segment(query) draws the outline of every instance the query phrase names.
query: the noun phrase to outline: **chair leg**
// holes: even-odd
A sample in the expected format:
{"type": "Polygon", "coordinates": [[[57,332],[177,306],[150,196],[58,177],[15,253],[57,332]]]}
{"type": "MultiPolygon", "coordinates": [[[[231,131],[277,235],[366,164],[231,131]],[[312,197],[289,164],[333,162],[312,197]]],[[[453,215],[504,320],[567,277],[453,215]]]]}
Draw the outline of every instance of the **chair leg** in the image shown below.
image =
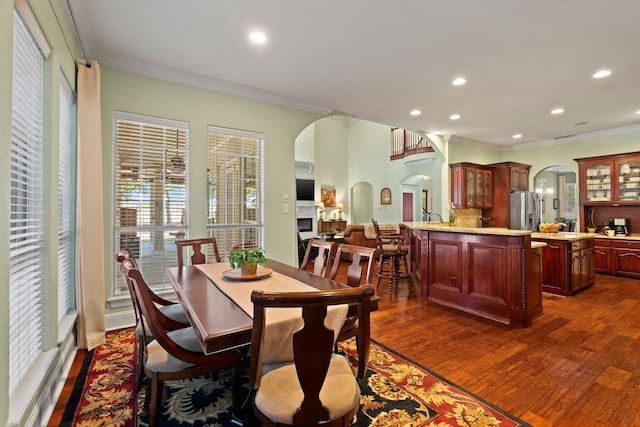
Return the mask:
{"type": "Polygon", "coordinates": [[[154,373],[151,378],[151,395],[149,413],[149,427],[154,427],[158,426],[160,412],[162,408],[162,394],[163,382],[159,380],[157,373],[154,373]]]}
{"type": "Polygon", "coordinates": [[[141,388],[144,382],[144,341],[141,335],[137,335],[136,346],[137,346],[135,368],[135,385],[134,390],[139,391],[141,388]]]}

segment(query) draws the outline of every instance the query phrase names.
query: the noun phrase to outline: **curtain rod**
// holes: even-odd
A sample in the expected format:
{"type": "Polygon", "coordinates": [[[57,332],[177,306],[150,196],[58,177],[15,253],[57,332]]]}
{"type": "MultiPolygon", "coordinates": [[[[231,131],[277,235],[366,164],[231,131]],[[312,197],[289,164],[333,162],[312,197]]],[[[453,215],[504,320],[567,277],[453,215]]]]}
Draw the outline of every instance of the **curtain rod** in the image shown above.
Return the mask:
{"type": "Polygon", "coordinates": [[[73,9],[70,3],[70,0],[66,0],[67,6],[70,12],[71,19],[74,27],[77,38],[80,44],[81,49],[85,60],[85,65],[87,68],[91,68],[91,64],[88,59],[86,54],[82,40],[80,36],[75,17],[73,11],[73,9]]]}

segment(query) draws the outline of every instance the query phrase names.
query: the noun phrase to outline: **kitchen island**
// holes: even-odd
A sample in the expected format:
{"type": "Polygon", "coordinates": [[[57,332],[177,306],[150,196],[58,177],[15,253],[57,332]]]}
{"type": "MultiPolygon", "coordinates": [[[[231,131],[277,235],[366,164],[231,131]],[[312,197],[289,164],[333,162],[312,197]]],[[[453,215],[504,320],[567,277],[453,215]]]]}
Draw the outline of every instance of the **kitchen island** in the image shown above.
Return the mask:
{"type": "Polygon", "coordinates": [[[410,240],[410,260],[412,272],[418,284],[421,296],[433,302],[506,324],[526,327],[531,325],[534,317],[542,313],[541,267],[541,250],[545,243],[532,243],[530,231],[511,230],[503,228],[479,228],[453,227],[445,223],[405,222],[407,235],[410,240]]]}
{"type": "Polygon", "coordinates": [[[560,232],[558,233],[531,233],[532,241],[539,241],[547,244],[542,251],[542,291],[555,294],[569,296],[595,284],[595,272],[594,247],[597,234],[591,233],[572,233],[560,232]]]}

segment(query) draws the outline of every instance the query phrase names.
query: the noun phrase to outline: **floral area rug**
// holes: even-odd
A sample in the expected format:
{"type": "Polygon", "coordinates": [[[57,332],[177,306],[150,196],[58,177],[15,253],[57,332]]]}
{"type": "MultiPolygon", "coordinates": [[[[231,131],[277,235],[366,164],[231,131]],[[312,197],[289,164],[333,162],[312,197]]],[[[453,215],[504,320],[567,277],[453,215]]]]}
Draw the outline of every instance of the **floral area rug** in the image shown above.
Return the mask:
{"type": "MultiPolygon", "coordinates": [[[[490,427],[531,426],[512,416],[396,353],[392,350],[373,342],[371,348],[369,367],[365,378],[361,383],[361,407],[354,421],[354,426],[417,427],[421,426],[444,427],[490,427]]],[[[70,400],[61,425],[78,427],[115,426],[131,427],[136,425],[134,414],[138,411],[138,426],[148,426],[148,415],[141,409],[144,398],[144,391],[135,396],[133,391],[134,379],[134,332],[132,328],[108,333],[106,344],[89,353],[86,380],[79,380],[78,388],[82,390],[75,402],[70,400]]],[[[230,372],[222,371],[216,379],[202,378],[166,383],[164,406],[159,425],[169,427],[215,427],[232,425],[230,383],[230,372]]],[[[341,350],[355,354],[355,342],[349,341],[341,350]]]]}

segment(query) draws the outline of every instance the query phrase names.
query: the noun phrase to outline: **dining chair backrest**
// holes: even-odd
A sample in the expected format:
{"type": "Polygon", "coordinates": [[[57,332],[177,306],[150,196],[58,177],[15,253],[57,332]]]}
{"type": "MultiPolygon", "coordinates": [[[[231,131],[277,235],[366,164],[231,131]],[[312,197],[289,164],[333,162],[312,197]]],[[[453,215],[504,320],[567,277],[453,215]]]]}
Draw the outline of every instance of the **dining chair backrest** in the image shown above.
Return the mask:
{"type": "Polygon", "coordinates": [[[192,254],[190,258],[192,265],[203,264],[207,263],[207,257],[206,253],[208,247],[210,255],[211,254],[217,263],[222,261],[217,245],[215,237],[205,237],[207,238],[187,239],[175,240],[177,249],[178,265],[180,269],[184,266],[184,255],[185,249],[192,249],[192,254]]]}
{"type": "Polygon", "coordinates": [[[378,250],[379,249],[343,243],[338,245],[329,273],[326,277],[330,279],[342,282],[341,278],[346,274],[346,284],[352,287],[360,286],[366,284],[371,284],[374,270],[373,266],[375,261],[378,257],[378,250]],[[366,265],[364,269],[362,265],[366,265]]]}
{"type": "MultiPolygon", "coordinates": [[[[357,340],[358,352],[358,363],[366,366],[369,357],[370,335],[370,300],[374,293],[370,286],[356,288],[318,292],[269,293],[255,289],[250,296],[254,306],[249,373],[251,388],[255,391],[254,410],[263,425],[339,425],[330,422],[329,410],[321,399],[321,391],[326,384],[330,387],[335,386],[342,391],[348,387],[353,387],[356,392],[355,405],[338,416],[347,420],[346,426],[359,407],[359,391],[355,374],[352,383],[347,381],[344,368],[340,376],[336,376],[336,366],[345,365],[348,372],[353,375],[354,369],[343,356],[334,353],[334,332],[325,325],[328,307],[334,305],[347,304],[357,307],[360,319],[360,328],[357,340]],[[292,340],[293,352],[293,359],[290,363],[280,364],[266,368],[262,366],[261,352],[265,343],[264,336],[267,325],[265,318],[265,311],[268,307],[270,317],[275,309],[301,308],[303,325],[287,338],[292,340]],[[279,387],[286,387],[292,384],[302,389],[301,395],[291,390],[283,394],[279,387]],[[274,419],[277,415],[266,413],[270,408],[284,419],[274,419]],[[278,379],[272,385],[271,381],[274,377],[278,379]],[[285,408],[293,409],[290,414],[285,408]],[[335,378],[339,378],[337,385],[335,378]]],[[[325,395],[339,390],[324,390],[325,395]]]]}
{"type": "Polygon", "coordinates": [[[311,267],[308,265],[312,262],[313,266],[311,272],[316,275],[322,276],[326,276],[333,261],[338,245],[338,243],[319,239],[313,239],[308,242],[304,258],[300,267],[301,270],[307,270],[311,267]]]}

